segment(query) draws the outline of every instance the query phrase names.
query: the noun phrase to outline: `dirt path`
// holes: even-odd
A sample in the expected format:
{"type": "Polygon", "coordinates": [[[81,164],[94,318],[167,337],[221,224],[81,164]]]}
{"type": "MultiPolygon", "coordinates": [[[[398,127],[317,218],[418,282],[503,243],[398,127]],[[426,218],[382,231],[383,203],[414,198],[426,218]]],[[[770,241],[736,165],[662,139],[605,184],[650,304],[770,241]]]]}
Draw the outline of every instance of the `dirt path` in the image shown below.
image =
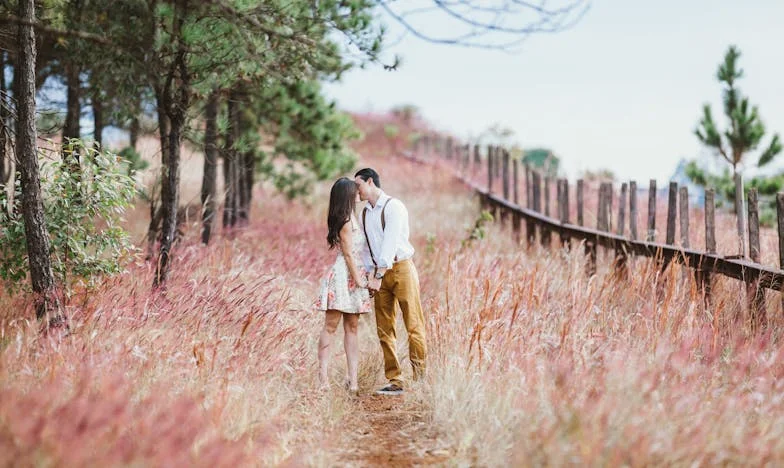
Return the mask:
{"type": "Polygon", "coordinates": [[[406,402],[404,397],[380,396],[372,394],[363,394],[356,399],[357,411],[349,420],[357,428],[351,435],[351,450],[346,450],[340,461],[357,466],[429,466],[446,464],[450,457],[450,452],[441,446],[436,433],[430,427],[423,413],[412,408],[406,402]]]}

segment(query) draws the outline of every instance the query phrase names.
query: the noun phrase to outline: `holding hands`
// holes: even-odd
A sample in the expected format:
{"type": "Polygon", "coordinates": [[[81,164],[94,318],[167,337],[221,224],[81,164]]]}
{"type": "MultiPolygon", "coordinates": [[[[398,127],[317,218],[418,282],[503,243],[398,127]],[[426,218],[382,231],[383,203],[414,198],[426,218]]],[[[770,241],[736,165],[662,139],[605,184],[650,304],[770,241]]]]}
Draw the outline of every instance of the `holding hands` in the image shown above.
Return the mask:
{"type": "Polygon", "coordinates": [[[367,288],[372,298],[380,289],[383,276],[383,271],[379,271],[372,277],[369,273],[367,276],[366,288],[367,288]]]}

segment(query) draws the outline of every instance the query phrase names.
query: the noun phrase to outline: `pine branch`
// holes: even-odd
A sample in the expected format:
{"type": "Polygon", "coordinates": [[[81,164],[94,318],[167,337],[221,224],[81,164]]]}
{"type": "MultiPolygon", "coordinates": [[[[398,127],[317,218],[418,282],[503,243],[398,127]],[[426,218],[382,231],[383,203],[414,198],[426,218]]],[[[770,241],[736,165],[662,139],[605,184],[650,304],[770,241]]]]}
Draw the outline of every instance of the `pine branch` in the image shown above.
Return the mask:
{"type": "Polygon", "coordinates": [[[0,16],[0,24],[11,24],[25,26],[31,26],[38,32],[51,35],[58,37],[74,37],[96,43],[120,48],[119,46],[103,36],[79,30],[66,30],[47,26],[35,21],[27,21],[15,15],[10,14],[8,15],[0,16]]]}
{"type": "Polygon", "coordinates": [[[782,144],[780,138],[778,134],[774,134],[770,144],[766,150],[762,154],[758,162],[758,166],[761,167],[771,162],[782,150],[782,144]]]}

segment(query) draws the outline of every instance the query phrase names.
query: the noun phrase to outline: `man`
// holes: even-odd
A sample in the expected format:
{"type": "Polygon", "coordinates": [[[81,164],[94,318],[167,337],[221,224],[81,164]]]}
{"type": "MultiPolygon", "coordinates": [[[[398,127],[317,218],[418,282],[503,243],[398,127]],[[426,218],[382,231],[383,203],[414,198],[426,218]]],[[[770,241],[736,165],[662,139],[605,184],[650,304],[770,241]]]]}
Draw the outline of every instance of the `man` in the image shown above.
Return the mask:
{"type": "Polygon", "coordinates": [[[390,197],[382,191],[378,173],[370,168],[359,170],[355,175],[355,180],[361,200],[368,202],[361,215],[361,222],[367,241],[362,260],[370,273],[368,288],[374,295],[374,303],[377,331],[384,357],[385,375],[389,383],[375,393],[385,395],[399,395],[403,393],[404,382],[396,352],[396,335],[395,326],[396,312],[395,303],[399,304],[409,338],[409,355],[415,379],[421,377],[425,370],[426,345],[424,316],[421,304],[418,274],[412,259],[415,251],[409,240],[408,211],[401,201],[390,197]]]}

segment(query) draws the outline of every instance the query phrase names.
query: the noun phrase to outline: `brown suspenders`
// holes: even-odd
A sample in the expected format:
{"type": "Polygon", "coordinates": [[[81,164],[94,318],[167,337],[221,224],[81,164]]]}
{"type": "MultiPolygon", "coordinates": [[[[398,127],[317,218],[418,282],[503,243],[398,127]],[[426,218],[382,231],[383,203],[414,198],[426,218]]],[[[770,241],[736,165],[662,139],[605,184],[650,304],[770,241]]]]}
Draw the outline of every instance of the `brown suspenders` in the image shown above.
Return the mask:
{"type": "MultiPolygon", "coordinates": [[[[363,209],[362,218],[362,223],[366,241],[371,257],[375,269],[374,274],[377,272],[378,266],[370,244],[369,239],[367,235],[366,224],[366,214],[368,210],[367,206],[363,209]]],[[[382,231],[386,230],[385,229],[385,210],[387,205],[393,198],[389,198],[385,203],[382,208],[381,217],[382,231]]],[[[397,255],[394,260],[397,261],[397,255]]]]}

